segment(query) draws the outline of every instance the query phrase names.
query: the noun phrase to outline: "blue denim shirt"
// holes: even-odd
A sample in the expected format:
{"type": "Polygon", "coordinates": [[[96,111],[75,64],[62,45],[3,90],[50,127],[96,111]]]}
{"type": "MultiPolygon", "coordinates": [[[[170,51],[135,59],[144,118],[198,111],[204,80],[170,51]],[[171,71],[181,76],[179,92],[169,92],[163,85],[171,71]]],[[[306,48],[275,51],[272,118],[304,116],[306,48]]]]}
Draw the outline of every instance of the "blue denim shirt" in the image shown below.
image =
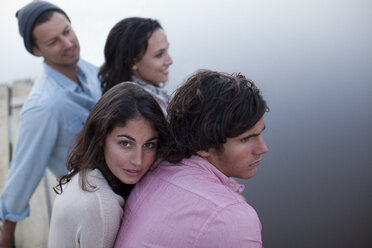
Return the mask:
{"type": "Polygon", "coordinates": [[[44,62],[42,72],[35,82],[19,116],[17,142],[5,187],[0,198],[0,219],[5,220],[17,221],[26,218],[29,214],[29,200],[44,174],[47,167],[57,176],[67,172],[66,159],[68,149],[76,134],[81,130],[90,111],[101,95],[100,83],[97,77],[98,69],[94,66],[80,59],[78,63],[78,78],[82,85],[82,88],[73,81],[51,67],[44,62]]]}

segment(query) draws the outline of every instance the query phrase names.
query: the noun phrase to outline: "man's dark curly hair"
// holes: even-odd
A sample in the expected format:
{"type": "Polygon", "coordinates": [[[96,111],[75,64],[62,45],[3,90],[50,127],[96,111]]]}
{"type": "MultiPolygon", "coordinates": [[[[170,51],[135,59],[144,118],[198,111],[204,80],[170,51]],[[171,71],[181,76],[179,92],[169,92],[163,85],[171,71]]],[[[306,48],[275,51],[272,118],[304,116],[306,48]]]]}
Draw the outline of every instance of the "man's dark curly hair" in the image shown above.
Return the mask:
{"type": "Polygon", "coordinates": [[[253,127],[263,116],[268,110],[265,100],[261,96],[260,91],[253,82],[247,79],[242,74],[229,74],[205,70],[200,70],[193,75],[180,87],[176,91],[167,109],[171,135],[171,139],[165,159],[173,163],[176,163],[195,154],[199,151],[207,151],[212,147],[218,152],[223,152],[223,144],[230,138],[238,136],[253,127]]]}

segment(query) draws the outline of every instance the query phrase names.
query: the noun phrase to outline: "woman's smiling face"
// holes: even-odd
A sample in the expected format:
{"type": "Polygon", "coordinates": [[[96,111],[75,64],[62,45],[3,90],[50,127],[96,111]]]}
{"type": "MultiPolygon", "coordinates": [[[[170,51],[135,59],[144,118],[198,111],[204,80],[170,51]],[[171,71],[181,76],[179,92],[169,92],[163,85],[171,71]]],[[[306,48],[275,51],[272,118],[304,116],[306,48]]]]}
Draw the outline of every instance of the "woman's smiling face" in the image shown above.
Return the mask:
{"type": "Polygon", "coordinates": [[[157,28],[152,34],[148,41],[148,46],[143,56],[140,60],[135,62],[132,68],[133,69],[133,73],[136,77],[145,82],[157,86],[159,83],[168,81],[169,68],[173,61],[168,52],[169,44],[167,37],[164,31],[160,28],[157,28]]]}

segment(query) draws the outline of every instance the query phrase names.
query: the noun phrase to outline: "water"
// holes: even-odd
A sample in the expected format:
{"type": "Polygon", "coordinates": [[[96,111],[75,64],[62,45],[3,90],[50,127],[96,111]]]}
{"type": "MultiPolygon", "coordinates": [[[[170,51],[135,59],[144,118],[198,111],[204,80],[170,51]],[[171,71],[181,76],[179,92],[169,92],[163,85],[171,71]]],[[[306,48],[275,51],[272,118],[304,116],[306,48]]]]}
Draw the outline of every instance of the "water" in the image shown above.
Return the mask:
{"type": "MultiPolygon", "coordinates": [[[[103,62],[103,47],[107,34],[112,26],[122,18],[133,15],[147,16],[159,19],[168,35],[170,50],[174,60],[167,89],[171,92],[192,73],[197,69],[203,68],[229,72],[241,72],[255,81],[262,90],[271,110],[265,117],[266,129],[263,135],[270,151],[264,158],[255,178],[245,181],[246,186],[245,196],[250,204],[257,210],[263,225],[264,247],[368,247],[372,242],[370,232],[372,228],[372,151],[372,69],[372,2],[366,0],[262,1],[164,1],[90,1],[88,7],[84,1],[54,1],[66,10],[80,39],[83,57],[97,65],[103,62]]],[[[36,76],[40,66],[40,59],[26,54],[16,28],[15,10],[26,1],[2,1],[1,17],[1,41],[1,69],[0,81],[5,82],[20,78],[36,76]]]]}

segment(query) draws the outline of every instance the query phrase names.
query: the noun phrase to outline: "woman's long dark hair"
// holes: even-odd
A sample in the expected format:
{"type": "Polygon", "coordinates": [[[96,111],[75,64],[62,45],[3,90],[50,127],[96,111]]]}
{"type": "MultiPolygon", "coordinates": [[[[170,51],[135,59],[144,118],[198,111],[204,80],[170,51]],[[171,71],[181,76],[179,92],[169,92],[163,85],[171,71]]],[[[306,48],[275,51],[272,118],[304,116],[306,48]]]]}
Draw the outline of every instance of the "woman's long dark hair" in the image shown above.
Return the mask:
{"type": "Polygon", "coordinates": [[[86,176],[87,171],[93,169],[99,169],[110,185],[113,191],[121,195],[125,198],[128,196],[133,186],[125,184],[115,177],[106,164],[104,157],[104,147],[105,139],[110,132],[117,126],[123,127],[130,120],[139,116],[149,121],[158,134],[158,145],[157,156],[163,156],[164,145],[168,142],[169,133],[168,124],[160,107],[153,97],[138,85],[128,82],[118,84],[105,93],[96,104],[89,115],[83,128],[77,136],[75,141],[71,147],[67,160],[67,166],[69,173],[63,176],[58,179],[59,184],[53,188],[58,194],[62,194],[62,185],[70,181],[73,176],[79,173],[81,188],[86,191],[90,191],[95,188],[94,185],[90,185],[86,176]]]}
{"type": "Polygon", "coordinates": [[[132,81],[132,74],[133,76],[132,68],[136,60],[137,62],[141,60],[147,49],[148,45],[148,41],[153,33],[157,29],[162,28],[158,21],[148,18],[133,17],[120,20],[111,30],[107,38],[104,50],[105,62],[101,67],[99,72],[99,76],[103,93],[118,83],[126,81],[132,81]]]}

